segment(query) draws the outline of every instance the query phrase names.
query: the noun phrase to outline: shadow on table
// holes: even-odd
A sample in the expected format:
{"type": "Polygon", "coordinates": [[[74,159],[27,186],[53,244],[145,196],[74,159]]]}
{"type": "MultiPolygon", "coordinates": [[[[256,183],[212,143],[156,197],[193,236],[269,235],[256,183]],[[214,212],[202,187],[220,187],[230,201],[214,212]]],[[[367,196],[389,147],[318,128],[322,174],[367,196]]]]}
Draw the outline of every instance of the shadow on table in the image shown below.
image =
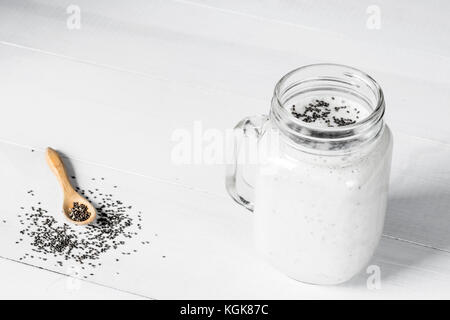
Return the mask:
{"type": "MultiPolygon", "coordinates": [[[[369,265],[376,265],[380,267],[381,275],[381,281],[392,279],[400,275],[406,269],[417,267],[421,265],[434,254],[442,252],[433,249],[449,250],[450,246],[450,207],[450,191],[443,187],[430,190],[411,190],[406,194],[392,194],[389,200],[383,236],[372,260],[369,265]]],[[[370,275],[366,269],[343,286],[355,287],[366,286],[366,282],[370,275]]]]}
{"type": "MultiPolygon", "coordinates": [[[[76,172],[76,171],[72,163],[72,162],[68,156],[62,152],[58,150],[58,152],[62,159],[64,163],[68,177],[72,185],[75,189],[78,187],[81,189],[81,187],[78,183],[76,172]]],[[[98,203],[94,200],[90,198],[88,200],[93,206],[97,208],[98,207],[98,203]]],[[[86,194],[83,196],[87,196],[86,194]]]]}

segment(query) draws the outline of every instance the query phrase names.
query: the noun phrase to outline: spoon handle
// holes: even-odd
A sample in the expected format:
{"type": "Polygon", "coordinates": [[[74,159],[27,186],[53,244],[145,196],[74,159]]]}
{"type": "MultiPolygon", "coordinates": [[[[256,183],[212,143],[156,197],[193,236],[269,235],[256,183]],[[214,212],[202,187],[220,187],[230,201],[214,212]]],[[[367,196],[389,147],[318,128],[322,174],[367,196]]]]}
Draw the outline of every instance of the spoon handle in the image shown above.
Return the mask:
{"type": "Polygon", "coordinates": [[[67,175],[63,162],[60,157],[56,151],[49,147],[46,151],[46,156],[47,162],[50,168],[55,175],[58,179],[65,193],[69,193],[73,192],[73,187],[72,187],[67,175]]]}

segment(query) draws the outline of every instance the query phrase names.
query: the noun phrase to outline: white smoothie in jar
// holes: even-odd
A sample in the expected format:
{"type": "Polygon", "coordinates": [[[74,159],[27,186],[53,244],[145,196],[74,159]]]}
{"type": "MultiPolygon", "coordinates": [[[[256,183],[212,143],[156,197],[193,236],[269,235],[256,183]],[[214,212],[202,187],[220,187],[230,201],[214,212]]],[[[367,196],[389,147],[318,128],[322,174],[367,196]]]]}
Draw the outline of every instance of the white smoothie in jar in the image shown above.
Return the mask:
{"type": "MultiPolygon", "coordinates": [[[[389,129],[385,126],[378,138],[372,143],[356,149],[349,153],[321,154],[307,148],[297,149],[281,138],[278,154],[271,154],[259,167],[255,189],[255,234],[258,250],[277,268],[291,277],[304,282],[320,284],[336,284],[346,281],[367,265],[378,243],[383,227],[386,204],[392,147],[392,137],[389,129]]],[[[292,116],[304,122],[306,126],[318,128],[330,128],[350,126],[359,122],[370,115],[372,111],[369,106],[345,96],[307,96],[295,101],[288,101],[285,106],[292,116]]],[[[260,144],[262,149],[265,145],[264,140],[277,133],[269,130],[264,135],[260,144]]]]}

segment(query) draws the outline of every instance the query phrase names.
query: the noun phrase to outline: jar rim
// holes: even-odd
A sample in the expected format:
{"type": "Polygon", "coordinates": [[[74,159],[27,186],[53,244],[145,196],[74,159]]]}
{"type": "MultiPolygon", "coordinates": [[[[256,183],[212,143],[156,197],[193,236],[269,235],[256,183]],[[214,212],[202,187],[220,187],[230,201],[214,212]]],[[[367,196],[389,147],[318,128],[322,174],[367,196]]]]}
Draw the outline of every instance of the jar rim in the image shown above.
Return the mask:
{"type": "MultiPolygon", "coordinates": [[[[315,64],[311,64],[300,67],[293,70],[284,75],[277,83],[274,90],[274,96],[276,103],[272,104],[272,108],[277,108],[276,112],[281,114],[285,117],[289,117],[289,120],[293,122],[300,127],[303,127],[310,130],[331,133],[329,134],[344,132],[366,126],[378,122],[384,116],[385,107],[384,94],[379,84],[368,74],[356,68],[341,64],[329,63],[319,63],[315,64]],[[376,98],[376,103],[370,114],[365,118],[353,124],[339,127],[318,127],[291,116],[281,101],[282,97],[281,87],[294,75],[295,75],[304,70],[321,67],[329,67],[335,69],[341,69],[346,72],[343,74],[350,77],[356,77],[367,84],[375,94],[376,98]]],[[[324,74],[317,77],[325,77],[328,75],[324,74]]]]}

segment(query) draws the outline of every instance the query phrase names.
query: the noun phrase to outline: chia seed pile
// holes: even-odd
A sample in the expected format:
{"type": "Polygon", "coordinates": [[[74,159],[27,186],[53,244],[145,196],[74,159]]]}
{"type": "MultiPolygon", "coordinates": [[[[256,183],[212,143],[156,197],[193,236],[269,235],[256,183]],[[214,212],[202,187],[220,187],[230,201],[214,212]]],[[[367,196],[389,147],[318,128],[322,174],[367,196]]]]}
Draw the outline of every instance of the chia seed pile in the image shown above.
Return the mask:
{"type": "Polygon", "coordinates": [[[69,218],[74,221],[78,222],[82,222],[88,220],[92,214],[88,211],[88,207],[86,205],[78,203],[79,202],[74,202],[72,207],[69,213],[69,218]]]}
{"type": "MultiPolygon", "coordinates": [[[[97,218],[95,222],[85,226],[77,226],[70,223],[58,222],[55,218],[60,212],[50,212],[39,202],[29,208],[21,207],[21,211],[18,215],[21,227],[20,236],[16,244],[29,242],[31,248],[30,252],[24,254],[19,260],[28,260],[37,259],[43,261],[56,261],[55,266],[63,266],[66,261],[70,265],[76,264],[80,266],[80,274],[85,274],[84,279],[95,274],[81,271],[82,270],[97,268],[102,265],[99,261],[102,256],[112,251],[116,251],[114,260],[116,263],[120,260],[116,255],[127,256],[137,252],[136,248],[130,250],[130,244],[125,250],[125,244],[138,235],[138,231],[142,229],[141,223],[142,219],[141,212],[132,214],[132,207],[115,198],[112,194],[104,193],[97,188],[90,190],[86,190],[76,187],[77,191],[94,204],[97,211],[97,218]]],[[[88,213],[85,205],[74,203],[73,219],[77,221],[83,221],[88,213]]],[[[132,241],[141,245],[149,245],[150,241],[132,241]]],[[[27,194],[34,198],[35,192],[31,189],[27,194]]]]}
{"type": "MultiPolygon", "coordinates": [[[[329,102],[321,99],[314,99],[306,105],[302,106],[302,111],[298,111],[296,104],[291,106],[291,114],[298,119],[308,123],[312,123],[319,122],[323,123],[328,127],[340,127],[354,124],[359,118],[360,111],[357,108],[346,105],[344,100],[341,100],[341,105],[331,107],[329,102]]],[[[334,104],[337,102],[335,97],[330,97],[334,104]]]]}

